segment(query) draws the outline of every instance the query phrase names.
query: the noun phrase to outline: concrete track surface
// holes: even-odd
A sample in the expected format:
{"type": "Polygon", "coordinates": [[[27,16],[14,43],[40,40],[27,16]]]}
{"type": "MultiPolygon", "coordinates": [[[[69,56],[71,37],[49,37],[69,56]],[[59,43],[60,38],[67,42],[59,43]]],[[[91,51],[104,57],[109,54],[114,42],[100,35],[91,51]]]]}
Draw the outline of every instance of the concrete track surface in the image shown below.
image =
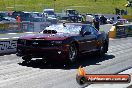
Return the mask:
{"type": "Polygon", "coordinates": [[[76,76],[78,67],[81,66],[87,71],[85,72],[92,74],[92,73],[97,74],[114,74],[119,73],[132,67],[132,38],[130,37],[126,38],[116,39],[110,39],[109,50],[107,54],[103,57],[99,58],[100,57],[95,57],[91,55],[86,55],[79,58],[78,62],[69,67],[65,67],[57,62],[54,62],[47,64],[46,65],[42,59],[36,59],[34,58],[30,63],[26,64],[22,64],[22,59],[14,54],[8,55],[0,56],[0,88],[82,88],[82,86],[78,85],[76,81],[76,76]]]}

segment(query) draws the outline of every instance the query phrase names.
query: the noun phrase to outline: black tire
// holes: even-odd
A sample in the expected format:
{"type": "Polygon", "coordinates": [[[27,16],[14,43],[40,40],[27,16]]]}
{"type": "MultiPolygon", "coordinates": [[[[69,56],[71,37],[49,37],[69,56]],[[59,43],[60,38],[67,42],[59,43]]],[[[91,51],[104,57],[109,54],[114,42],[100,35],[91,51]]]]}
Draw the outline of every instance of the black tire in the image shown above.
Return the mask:
{"type": "Polygon", "coordinates": [[[108,42],[105,42],[104,47],[104,52],[107,53],[108,49],[108,42]]]}
{"type": "Polygon", "coordinates": [[[98,56],[101,57],[105,55],[105,44],[101,44],[103,45],[99,46],[99,51],[97,53],[98,56]]]}
{"type": "Polygon", "coordinates": [[[25,61],[22,62],[27,63],[30,61],[31,61],[32,58],[29,56],[24,56],[21,58],[25,61]]]}
{"type": "Polygon", "coordinates": [[[69,47],[69,53],[67,57],[67,62],[66,60],[67,64],[71,64],[74,63],[77,59],[78,54],[77,47],[76,48],[75,44],[71,44],[69,47]]]}

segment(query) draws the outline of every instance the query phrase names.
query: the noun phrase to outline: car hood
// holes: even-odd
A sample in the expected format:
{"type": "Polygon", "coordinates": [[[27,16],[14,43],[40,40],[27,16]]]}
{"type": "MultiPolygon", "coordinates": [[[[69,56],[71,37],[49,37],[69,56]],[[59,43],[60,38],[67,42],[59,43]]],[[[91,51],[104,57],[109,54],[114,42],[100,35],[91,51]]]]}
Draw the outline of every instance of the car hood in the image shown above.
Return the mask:
{"type": "Polygon", "coordinates": [[[34,40],[63,40],[69,37],[74,36],[75,36],[75,34],[63,33],[49,34],[44,34],[41,33],[37,34],[29,34],[25,36],[20,37],[20,39],[34,40]]]}

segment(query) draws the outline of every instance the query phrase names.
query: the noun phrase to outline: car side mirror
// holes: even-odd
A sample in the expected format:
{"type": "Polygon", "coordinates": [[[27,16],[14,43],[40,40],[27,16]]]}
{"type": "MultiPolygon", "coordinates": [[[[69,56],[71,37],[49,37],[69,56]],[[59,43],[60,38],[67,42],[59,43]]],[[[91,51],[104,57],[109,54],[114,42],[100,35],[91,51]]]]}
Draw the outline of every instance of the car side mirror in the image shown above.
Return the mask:
{"type": "Polygon", "coordinates": [[[90,32],[84,32],[82,35],[82,36],[89,35],[92,33],[90,32]]]}

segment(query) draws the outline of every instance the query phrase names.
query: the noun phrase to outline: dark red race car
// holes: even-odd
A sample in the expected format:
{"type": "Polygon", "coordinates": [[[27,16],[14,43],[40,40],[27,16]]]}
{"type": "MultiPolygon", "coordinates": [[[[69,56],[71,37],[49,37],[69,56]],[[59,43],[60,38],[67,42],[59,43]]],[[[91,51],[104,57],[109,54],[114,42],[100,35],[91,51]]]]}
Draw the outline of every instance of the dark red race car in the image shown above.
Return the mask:
{"type": "Polygon", "coordinates": [[[88,24],[55,24],[57,25],[52,25],[46,28],[41,32],[37,34],[32,34],[19,38],[17,42],[17,56],[21,56],[24,61],[27,62],[31,60],[33,58],[45,58],[46,60],[55,61],[63,61],[74,62],[78,56],[85,53],[89,53],[95,51],[96,54],[101,55],[105,54],[108,50],[108,46],[109,42],[108,34],[104,32],[100,32],[97,30],[92,26],[88,24]]]}

